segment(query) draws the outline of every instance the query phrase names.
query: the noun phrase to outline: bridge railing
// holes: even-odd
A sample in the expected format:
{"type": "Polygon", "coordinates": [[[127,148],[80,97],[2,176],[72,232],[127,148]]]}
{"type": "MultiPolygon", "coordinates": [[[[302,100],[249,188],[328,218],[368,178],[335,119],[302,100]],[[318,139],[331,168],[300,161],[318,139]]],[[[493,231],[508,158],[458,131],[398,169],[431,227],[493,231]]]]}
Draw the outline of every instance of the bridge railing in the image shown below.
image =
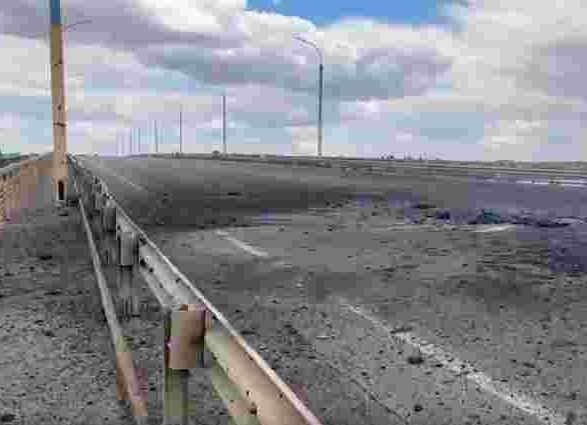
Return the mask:
{"type": "Polygon", "coordinates": [[[321,158],[315,156],[246,154],[209,154],[199,153],[169,154],[164,153],[160,154],[145,154],[154,158],[167,158],[200,159],[235,162],[264,163],[296,166],[340,169],[344,171],[356,171],[377,174],[390,174],[415,173],[419,175],[447,175],[461,177],[469,177],[474,176],[524,178],[532,177],[547,179],[554,183],[574,179],[587,180],[587,168],[572,167],[568,166],[557,168],[549,167],[538,164],[527,164],[514,166],[497,164],[488,162],[469,162],[403,159],[398,158],[394,159],[359,158],[325,156],[321,158]]]}
{"type": "MultiPolygon", "coordinates": [[[[105,183],[75,158],[70,158],[77,177],[75,185],[80,196],[79,203],[83,216],[87,208],[94,225],[94,232],[102,245],[96,250],[95,266],[99,270],[101,260],[118,268],[116,296],[121,314],[128,316],[139,315],[139,302],[136,289],[133,285],[133,275],[140,274],[158,301],[164,313],[163,370],[162,394],[165,423],[170,424],[179,417],[184,424],[188,414],[187,381],[190,369],[205,366],[214,388],[236,424],[291,425],[319,425],[320,422],[291,389],[247,342],[218,309],[193,285],[128,216],[110,193],[105,183]],[[211,364],[205,365],[205,352],[210,354],[211,364]]],[[[119,351],[130,352],[130,347],[121,333],[114,316],[109,321],[114,343],[117,347],[117,369],[120,383],[119,394],[125,395],[132,405],[138,423],[145,422],[146,408],[143,400],[131,395],[136,383],[129,355],[121,356],[119,351]]],[[[104,308],[110,316],[114,315],[108,296],[103,293],[104,308]]],[[[89,233],[90,246],[94,237],[89,233]]]]}
{"type": "Polygon", "coordinates": [[[50,178],[51,168],[51,153],[35,156],[21,161],[12,163],[0,169],[0,223],[11,220],[17,215],[20,210],[35,206],[37,198],[38,184],[42,175],[48,175],[50,178]]]}

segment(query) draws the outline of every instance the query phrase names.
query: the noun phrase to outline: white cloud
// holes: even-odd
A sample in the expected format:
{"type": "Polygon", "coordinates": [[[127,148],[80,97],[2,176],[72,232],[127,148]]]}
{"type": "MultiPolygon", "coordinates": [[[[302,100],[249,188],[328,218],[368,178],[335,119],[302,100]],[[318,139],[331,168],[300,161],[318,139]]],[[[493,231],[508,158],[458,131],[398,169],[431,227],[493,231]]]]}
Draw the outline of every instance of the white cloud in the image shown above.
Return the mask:
{"type": "MultiPolygon", "coordinates": [[[[580,82],[582,78],[578,69],[587,64],[584,53],[587,48],[587,15],[582,13],[583,7],[580,1],[574,0],[562,2],[540,3],[524,0],[514,2],[476,0],[470,7],[451,7],[449,11],[459,24],[462,31],[457,34],[460,45],[459,54],[454,56],[451,73],[453,87],[458,95],[476,99],[480,107],[488,114],[483,143],[490,155],[509,155],[514,158],[531,158],[544,152],[549,141],[548,129],[550,121],[560,124],[561,117],[573,127],[584,119],[586,109],[587,91],[580,82]]],[[[580,144],[581,140],[579,133],[575,131],[573,143],[580,144]]]]}
{"type": "MultiPolygon", "coordinates": [[[[176,128],[179,105],[183,104],[188,124],[200,132],[215,132],[220,125],[220,89],[227,89],[230,128],[286,129],[275,144],[244,134],[233,146],[282,149],[307,154],[316,153],[316,120],[317,56],[311,48],[293,40],[295,33],[315,42],[323,50],[325,67],[324,152],[377,155],[399,150],[452,156],[530,158],[568,154],[571,159],[587,153],[582,146],[587,114],[587,91],[581,70],[587,68],[587,18],[580,0],[544,3],[528,0],[473,0],[468,7],[452,5],[445,9],[454,27],[434,25],[417,26],[392,24],[365,18],[348,18],[320,27],[306,19],[246,9],[246,0],[111,0],[107,2],[67,1],[63,6],[66,23],[91,18],[93,22],[66,33],[67,101],[71,147],[87,150],[131,126],[151,127],[155,118],[170,128],[176,128]],[[555,149],[551,143],[555,133],[564,133],[565,150],[555,149]],[[462,128],[463,140],[452,140],[445,130],[462,128]],[[369,144],[356,135],[371,128],[369,144]],[[409,117],[408,125],[398,119],[409,117]]],[[[38,30],[47,27],[47,7],[34,0],[13,0],[0,10],[0,54],[7,59],[0,69],[0,118],[9,114],[20,124],[9,130],[12,144],[32,146],[51,120],[47,36],[38,30]],[[44,126],[35,133],[31,126],[44,126]]]]}

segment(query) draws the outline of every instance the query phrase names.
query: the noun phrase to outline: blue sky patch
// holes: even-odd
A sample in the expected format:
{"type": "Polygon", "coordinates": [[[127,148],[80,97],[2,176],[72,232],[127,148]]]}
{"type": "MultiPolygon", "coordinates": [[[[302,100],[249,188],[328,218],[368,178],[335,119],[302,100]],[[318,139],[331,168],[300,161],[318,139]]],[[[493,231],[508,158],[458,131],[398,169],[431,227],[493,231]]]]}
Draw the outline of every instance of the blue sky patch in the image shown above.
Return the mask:
{"type": "Polygon", "coordinates": [[[354,0],[321,0],[317,1],[305,0],[248,0],[248,9],[276,12],[283,15],[303,17],[318,25],[326,25],[345,17],[371,17],[388,22],[417,25],[431,23],[440,23],[444,20],[440,12],[443,5],[448,3],[452,0],[423,0],[401,1],[377,0],[360,1],[354,0]]]}
{"type": "Polygon", "coordinates": [[[569,137],[566,130],[560,127],[550,124],[548,130],[548,143],[553,144],[564,144],[570,141],[569,137]]]}

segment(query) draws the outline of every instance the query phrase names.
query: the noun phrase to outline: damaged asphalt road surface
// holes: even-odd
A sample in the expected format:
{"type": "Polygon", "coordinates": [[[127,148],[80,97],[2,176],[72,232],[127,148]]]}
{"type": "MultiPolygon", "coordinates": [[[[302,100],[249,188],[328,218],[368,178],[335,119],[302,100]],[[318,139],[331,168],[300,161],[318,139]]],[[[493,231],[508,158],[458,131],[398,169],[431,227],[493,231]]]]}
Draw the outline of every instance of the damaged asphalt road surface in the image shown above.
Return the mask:
{"type": "Polygon", "coordinates": [[[178,158],[85,158],[86,165],[103,178],[116,198],[158,245],[229,319],[325,424],[587,424],[587,287],[586,283],[587,197],[582,188],[521,185],[509,182],[442,179],[438,176],[380,175],[329,168],[178,158]]]}

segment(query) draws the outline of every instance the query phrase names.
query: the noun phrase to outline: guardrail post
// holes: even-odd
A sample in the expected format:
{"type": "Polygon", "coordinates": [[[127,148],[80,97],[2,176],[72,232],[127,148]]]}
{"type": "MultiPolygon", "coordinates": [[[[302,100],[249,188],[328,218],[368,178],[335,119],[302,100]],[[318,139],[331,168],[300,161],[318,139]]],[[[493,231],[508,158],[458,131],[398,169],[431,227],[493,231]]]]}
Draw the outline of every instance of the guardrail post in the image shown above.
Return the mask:
{"type": "Polygon", "coordinates": [[[105,190],[104,187],[100,186],[100,190],[96,198],[96,206],[97,214],[95,223],[98,237],[102,247],[101,254],[104,258],[104,248],[105,226],[105,216],[106,204],[108,199],[108,195],[105,190]]]}
{"type": "Polygon", "coordinates": [[[27,166],[28,165],[24,164],[20,166],[19,177],[19,210],[22,210],[27,207],[26,201],[28,194],[26,183],[27,183],[27,166]]]}
{"type": "Polygon", "coordinates": [[[39,197],[39,187],[38,189],[39,181],[39,165],[41,164],[36,163],[35,164],[32,169],[32,176],[31,174],[32,184],[34,189],[33,200],[33,206],[37,206],[39,197]]]}
{"type": "Polygon", "coordinates": [[[103,217],[104,239],[104,244],[103,248],[104,256],[104,261],[105,265],[114,264],[115,266],[116,256],[116,208],[114,203],[111,199],[107,199],[103,217]]]}
{"type": "Polygon", "coordinates": [[[189,370],[185,369],[175,369],[171,367],[171,360],[172,354],[176,349],[177,339],[174,334],[173,321],[174,312],[170,309],[164,309],[164,336],[163,359],[163,418],[163,425],[187,425],[187,421],[189,416],[189,397],[188,392],[189,370]]]}
{"type": "Polygon", "coordinates": [[[13,171],[10,171],[7,177],[6,184],[7,196],[5,206],[5,211],[6,221],[11,221],[13,216],[14,196],[14,190],[13,171]]]}
{"type": "Polygon", "coordinates": [[[172,327],[172,344],[173,348],[170,359],[170,367],[173,369],[192,369],[198,366],[204,366],[204,339],[205,331],[211,321],[210,313],[202,306],[192,304],[188,305],[183,304],[179,308],[179,310],[174,312],[172,327]]]}
{"type": "Polygon", "coordinates": [[[9,176],[5,174],[3,177],[4,190],[3,211],[3,216],[4,220],[8,220],[9,218],[10,195],[10,183],[9,176]]]}
{"type": "Polygon", "coordinates": [[[99,193],[100,187],[98,178],[94,177],[92,182],[91,185],[91,210],[93,211],[95,208],[95,199],[98,193],[99,193]]]}
{"type": "Polygon", "coordinates": [[[120,368],[118,360],[116,363],[116,373],[115,377],[116,381],[116,393],[117,399],[120,403],[124,403],[124,401],[128,399],[126,388],[124,380],[123,373],[120,368]]]}
{"type": "Polygon", "coordinates": [[[84,174],[83,173],[82,181],[83,189],[84,187],[83,194],[83,198],[84,206],[88,212],[92,210],[92,186],[91,182],[88,177],[84,174]]]}
{"type": "Polygon", "coordinates": [[[177,395],[177,391],[172,391],[178,387],[175,384],[177,380],[174,371],[169,368],[169,364],[172,318],[172,312],[170,308],[165,308],[163,312],[163,351],[162,390],[163,412],[163,425],[172,425],[173,421],[172,413],[175,411],[173,401],[178,399],[173,395],[177,395]]]}
{"type": "Polygon", "coordinates": [[[21,196],[20,186],[21,176],[21,172],[20,168],[17,172],[16,170],[16,175],[14,181],[14,188],[15,192],[14,201],[14,208],[15,212],[20,210],[21,196]]]}
{"type": "Polygon", "coordinates": [[[11,175],[10,182],[10,202],[9,217],[10,221],[14,220],[16,216],[17,202],[17,196],[16,181],[17,183],[16,171],[13,171],[9,174],[11,175]]]}
{"type": "Polygon", "coordinates": [[[138,294],[132,285],[133,275],[133,266],[136,264],[138,249],[137,239],[134,233],[129,231],[122,231],[119,236],[118,246],[119,272],[119,288],[122,301],[122,313],[124,317],[138,316],[139,312],[139,305],[138,294]]]}
{"type": "Polygon", "coordinates": [[[36,162],[33,164],[28,164],[26,171],[26,179],[25,188],[27,196],[26,197],[26,208],[30,208],[34,206],[34,195],[36,190],[35,183],[33,176],[33,169],[36,168],[36,162]]]}
{"type": "Polygon", "coordinates": [[[4,175],[0,175],[0,222],[3,222],[5,220],[6,214],[7,190],[6,183],[6,176],[4,175]]]}
{"type": "Polygon", "coordinates": [[[24,193],[22,205],[27,209],[31,207],[32,203],[32,193],[33,189],[32,185],[31,170],[33,166],[30,162],[25,167],[23,178],[23,185],[24,193]]]}
{"type": "Polygon", "coordinates": [[[204,337],[208,315],[205,309],[192,305],[181,305],[177,312],[170,309],[164,309],[164,336],[163,359],[163,389],[164,425],[187,424],[188,418],[194,409],[189,400],[188,386],[190,374],[189,370],[203,364],[204,358],[204,337]]]}
{"type": "Polygon", "coordinates": [[[91,195],[91,209],[90,207],[91,215],[91,223],[93,231],[100,240],[101,237],[101,229],[99,217],[100,211],[100,204],[101,186],[98,180],[96,178],[92,184],[91,195]]]}

